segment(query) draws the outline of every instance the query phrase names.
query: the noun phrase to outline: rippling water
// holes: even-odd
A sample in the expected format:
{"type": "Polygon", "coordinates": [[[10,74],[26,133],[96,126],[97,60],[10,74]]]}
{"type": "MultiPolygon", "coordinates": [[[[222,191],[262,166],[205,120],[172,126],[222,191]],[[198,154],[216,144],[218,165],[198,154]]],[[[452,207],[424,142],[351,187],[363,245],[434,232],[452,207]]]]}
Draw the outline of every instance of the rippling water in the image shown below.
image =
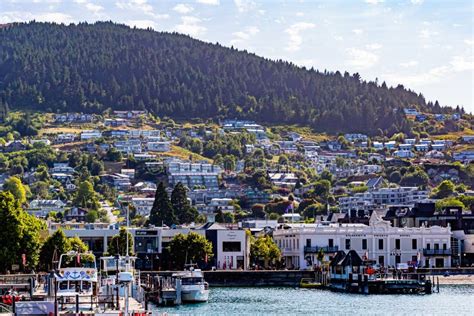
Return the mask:
{"type": "Polygon", "coordinates": [[[474,315],[474,285],[440,285],[440,293],[435,293],[431,295],[366,295],[335,293],[328,291],[314,289],[282,288],[275,287],[267,288],[211,288],[209,303],[189,304],[176,307],[156,307],[154,311],[160,313],[167,313],[171,315],[295,315],[441,315],[474,315]]]}

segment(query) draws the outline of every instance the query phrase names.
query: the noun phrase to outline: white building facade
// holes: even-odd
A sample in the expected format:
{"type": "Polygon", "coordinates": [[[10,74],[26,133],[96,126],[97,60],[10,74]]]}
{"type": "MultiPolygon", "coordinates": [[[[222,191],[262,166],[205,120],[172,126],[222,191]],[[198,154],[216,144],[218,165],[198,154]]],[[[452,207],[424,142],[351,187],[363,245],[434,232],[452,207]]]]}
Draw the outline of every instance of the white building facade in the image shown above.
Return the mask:
{"type": "Polygon", "coordinates": [[[389,221],[383,220],[373,211],[369,225],[357,224],[302,224],[286,225],[287,229],[278,229],[274,231],[273,238],[281,250],[287,268],[308,269],[318,263],[317,256],[322,249],[326,260],[330,260],[338,250],[348,251],[355,250],[363,258],[374,260],[382,266],[395,266],[400,263],[406,263],[420,267],[451,267],[451,227],[444,228],[439,226],[412,228],[402,228],[392,227],[389,221]]]}

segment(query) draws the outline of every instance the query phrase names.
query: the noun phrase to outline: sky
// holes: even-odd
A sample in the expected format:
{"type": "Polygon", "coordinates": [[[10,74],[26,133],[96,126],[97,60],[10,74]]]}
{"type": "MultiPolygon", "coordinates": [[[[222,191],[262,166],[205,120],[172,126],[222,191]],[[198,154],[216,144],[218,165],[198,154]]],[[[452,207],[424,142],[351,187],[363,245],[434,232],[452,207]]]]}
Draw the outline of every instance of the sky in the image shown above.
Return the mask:
{"type": "Polygon", "coordinates": [[[148,0],[0,0],[0,23],[36,20],[69,24],[85,21],[90,22],[108,20],[142,28],[150,27],[157,31],[180,32],[201,40],[249,51],[270,59],[283,59],[305,67],[331,71],[359,73],[364,80],[377,80],[380,84],[384,81],[390,86],[401,84],[410,89],[421,93],[430,101],[438,100],[441,105],[462,106],[469,112],[474,112],[474,0],[466,0],[304,0],[148,0]]]}

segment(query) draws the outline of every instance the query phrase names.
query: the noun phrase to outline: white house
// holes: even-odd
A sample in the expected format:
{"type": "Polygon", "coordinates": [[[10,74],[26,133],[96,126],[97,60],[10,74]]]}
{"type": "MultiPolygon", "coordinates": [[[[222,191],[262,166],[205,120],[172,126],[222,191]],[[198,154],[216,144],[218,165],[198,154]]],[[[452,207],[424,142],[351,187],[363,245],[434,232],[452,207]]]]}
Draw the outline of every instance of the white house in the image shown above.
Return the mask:
{"type": "Polygon", "coordinates": [[[154,200],[154,198],[139,197],[136,197],[132,198],[132,205],[133,205],[135,209],[137,214],[143,216],[148,216],[153,206],[154,200]]]}
{"type": "Polygon", "coordinates": [[[82,141],[87,140],[98,138],[100,138],[102,137],[102,133],[100,131],[96,130],[84,130],[81,134],[81,139],[82,141]]]}
{"type": "Polygon", "coordinates": [[[60,200],[51,200],[35,199],[30,202],[27,212],[32,215],[33,215],[37,217],[46,217],[49,213],[53,211],[56,212],[63,212],[66,205],[65,203],[60,200]]]}
{"type": "Polygon", "coordinates": [[[394,152],[393,155],[398,157],[401,158],[410,158],[414,157],[414,153],[410,150],[403,150],[401,149],[394,152]]]}
{"type": "Polygon", "coordinates": [[[154,141],[152,142],[147,142],[147,149],[150,151],[162,152],[166,152],[170,151],[171,146],[169,141],[154,141]]]}
{"type": "Polygon", "coordinates": [[[278,229],[273,232],[273,238],[281,250],[283,259],[287,268],[307,269],[318,263],[317,256],[322,249],[326,260],[331,259],[338,250],[355,250],[360,256],[377,261],[382,266],[395,266],[399,263],[409,263],[424,267],[451,267],[451,227],[444,228],[439,226],[404,228],[392,227],[389,221],[383,220],[377,213],[373,212],[368,225],[360,224],[284,224],[278,229]]]}

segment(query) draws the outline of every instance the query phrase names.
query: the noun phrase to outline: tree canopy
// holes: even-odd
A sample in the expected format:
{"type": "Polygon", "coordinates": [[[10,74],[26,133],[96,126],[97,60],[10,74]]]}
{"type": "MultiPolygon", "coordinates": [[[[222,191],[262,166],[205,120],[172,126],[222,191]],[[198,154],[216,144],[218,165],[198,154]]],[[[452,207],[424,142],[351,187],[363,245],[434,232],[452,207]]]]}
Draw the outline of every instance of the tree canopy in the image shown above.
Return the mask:
{"type": "Polygon", "coordinates": [[[33,216],[28,214],[21,208],[18,200],[9,192],[0,192],[0,223],[2,223],[2,228],[0,231],[0,272],[5,272],[11,269],[14,264],[19,265],[24,268],[33,268],[37,265],[39,257],[39,252],[41,243],[40,236],[40,231],[45,229],[45,224],[33,216]],[[26,257],[26,267],[22,263],[22,257],[23,253],[26,257]]]}
{"type": "MultiPolygon", "coordinates": [[[[358,73],[353,74],[306,69],[281,60],[273,61],[242,51],[196,40],[184,35],[135,29],[109,22],[83,23],[66,25],[59,24],[31,22],[10,24],[0,29],[0,113],[5,113],[7,108],[32,108],[56,112],[63,111],[102,112],[109,108],[117,110],[148,110],[158,115],[176,118],[202,118],[233,117],[273,123],[297,123],[310,126],[319,131],[336,132],[366,132],[374,135],[380,130],[387,134],[410,131],[411,123],[404,117],[403,108],[416,106],[419,110],[440,112],[444,110],[438,103],[426,102],[423,96],[406,89],[401,85],[394,87],[362,80],[358,73]]],[[[25,129],[24,134],[35,134],[34,130],[25,129]]],[[[194,150],[201,150],[200,144],[195,143],[194,150]]]]}
{"type": "Polygon", "coordinates": [[[150,216],[149,218],[150,224],[157,226],[162,226],[162,224],[169,226],[173,225],[178,223],[174,210],[163,182],[160,182],[156,190],[154,203],[150,212],[150,216]]]}
{"type": "Polygon", "coordinates": [[[184,268],[185,264],[192,263],[205,263],[212,258],[213,255],[211,242],[207,240],[204,236],[194,232],[191,232],[186,235],[180,233],[173,238],[169,244],[170,259],[174,262],[176,269],[184,268]]]}

